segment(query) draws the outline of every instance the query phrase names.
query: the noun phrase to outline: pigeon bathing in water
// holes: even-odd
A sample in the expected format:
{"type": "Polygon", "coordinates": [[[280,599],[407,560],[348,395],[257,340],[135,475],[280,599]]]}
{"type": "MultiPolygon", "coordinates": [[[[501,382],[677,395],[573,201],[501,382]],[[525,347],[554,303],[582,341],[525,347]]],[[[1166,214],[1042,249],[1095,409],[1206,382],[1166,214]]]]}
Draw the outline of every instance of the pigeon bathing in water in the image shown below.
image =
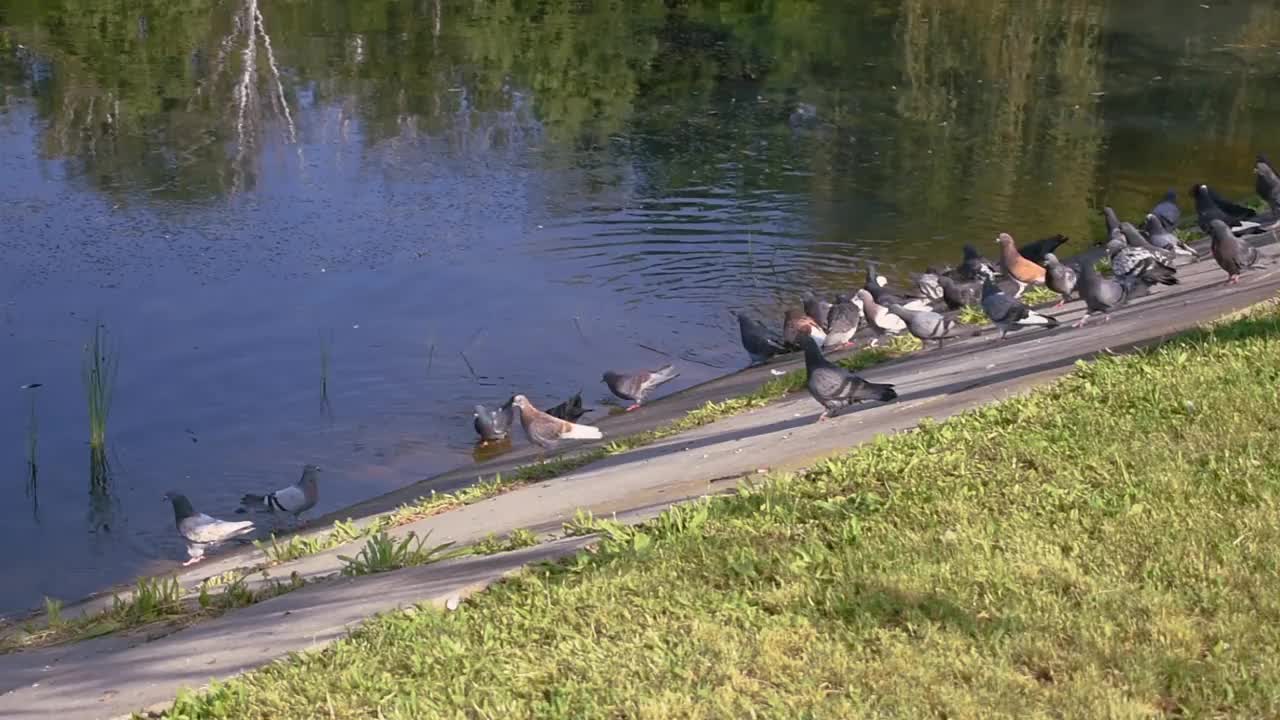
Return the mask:
{"type": "Polygon", "coordinates": [[[189,500],[183,495],[173,492],[169,492],[163,497],[173,505],[176,526],[180,535],[186,540],[189,559],[182,565],[186,566],[202,561],[206,548],[215,546],[232,539],[241,538],[254,530],[253,521],[241,521],[237,522],[220,520],[195,511],[189,500]]]}
{"type": "Polygon", "coordinates": [[[296,521],[300,514],[314,507],[318,500],[318,479],[321,467],[309,464],[304,467],[301,477],[295,484],[265,495],[249,494],[242,495],[241,509],[237,511],[272,512],[290,513],[296,521]]]}
{"type": "Polygon", "coordinates": [[[827,330],[827,321],[829,312],[832,304],[824,300],[820,300],[811,293],[805,293],[803,300],[803,308],[806,315],[825,331],[827,330]]]}
{"type": "Polygon", "coordinates": [[[1007,274],[1014,280],[1018,288],[1013,298],[1020,297],[1029,285],[1045,283],[1045,269],[1020,255],[1014,244],[1014,239],[1007,233],[1001,233],[995,241],[1001,246],[1002,262],[1007,274]]]}
{"type": "Polygon", "coordinates": [[[1273,215],[1280,215],[1280,177],[1264,156],[1258,155],[1254,171],[1256,176],[1255,185],[1256,192],[1267,204],[1273,215]]]}
{"type": "Polygon", "coordinates": [[[622,373],[611,371],[603,373],[602,380],[614,395],[622,399],[631,401],[633,404],[627,408],[628,412],[640,407],[648,393],[658,386],[676,378],[679,374],[673,365],[667,364],[656,370],[650,371],[646,370],[622,373]]]}
{"type": "Polygon", "coordinates": [[[1248,243],[1235,236],[1223,221],[1214,219],[1210,225],[1211,247],[1212,255],[1222,269],[1228,273],[1227,284],[1235,284],[1244,270],[1257,265],[1258,259],[1258,250],[1248,243]]]}
{"type": "Polygon", "coordinates": [[[535,408],[524,395],[516,395],[512,401],[519,413],[522,427],[530,441],[544,450],[554,449],[562,440],[570,439],[591,440],[604,438],[602,432],[596,427],[577,424],[553,417],[535,408]]]}
{"type": "Polygon", "coordinates": [[[1018,248],[1018,253],[1031,262],[1042,265],[1046,255],[1055,252],[1057,248],[1069,241],[1067,236],[1060,234],[1026,244],[1018,248]]]}
{"type": "Polygon", "coordinates": [[[844,347],[850,344],[858,328],[862,311],[861,306],[850,298],[837,298],[837,302],[829,310],[827,321],[827,332],[823,345],[825,349],[836,349],[844,347]]]}
{"type": "Polygon", "coordinates": [[[484,442],[494,442],[507,437],[514,417],[514,409],[510,399],[498,408],[491,409],[481,404],[474,405],[474,428],[484,442]]]}
{"type": "Polygon", "coordinates": [[[1011,298],[998,287],[992,278],[988,278],[984,283],[981,304],[986,315],[1000,331],[1000,339],[1004,339],[1008,333],[1026,327],[1036,327],[1055,328],[1060,322],[1054,317],[1036,313],[1023,303],[1011,298]]]}
{"type": "Polygon", "coordinates": [[[777,338],[762,322],[751,317],[745,313],[737,313],[740,329],[741,341],[753,364],[765,363],[773,357],[788,352],[781,339],[777,338]]]}
{"type": "Polygon", "coordinates": [[[943,300],[949,309],[956,310],[966,306],[976,304],[980,301],[981,293],[981,283],[977,281],[960,282],[946,276],[939,276],[938,282],[943,292],[943,300]]]}
{"type": "Polygon", "coordinates": [[[1153,246],[1181,255],[1192,257],[1198,257],[1197,253],[1176,236],[1173,231],[1166,227],[1161,219],[1153,213],[1149,213],[1146,217],[1146,222],[1143,228],[1153,246]]]}
{"type": "Polygon", "coordinates": [[[905,321],[893,314],[885,307],[876,302],[869,291],[864,288],[858,291],[856,298],[863,308],[864,314],[869,325],[881,335],[886,334],[897,335],[907,330],[905,321]]]}
{"type": "Polygon", "coordinates": [[[807,387],[812,397],[822,405],[824,410],[818,418],[819,422],[826,420],[834,411],[855,403],[871,400],[887,402],[898,398],[893,385],[872,383],[825,359],[820,348],[820,341],[814,336],[804,338],[805,361],[807,377],[807,387]]]}
{"type": "Polygon", "coordinates": [[[547,414],[560,419],[575,422],[587,412],[584,407],[580,391],[567,400],[546,410],[547,414]]]}
{"type": "Polygon", "coordinates": [[[1168,231],[1173,231],[1176,227],[1181,215],[1181,211],[1177,203],[1177,194],[1175,190],[1169,189],[1160,202],[1156,204],[1152,210],[1151,214],[1155,215],[1168,231]]]}
{"type": "Polygon", "coordinates": [[[803,311],[793,309],[784,312],[783,341],[786,346],[797,349],[801,348],[804,337],[813,334],[821,342],[825,341],[826,333],[817,323],[806,315],[803,311]]]}
{"type": "Polygon", "coordinates": [[[890,312],[904,320],[908,331],[923,342],[936,341],[940,349],[945,339],[954,338],[955,321],[947,318],[940,314],[932,311],[910,310],[899,304],[894,304],[889,307],[890,312]]]}
{"type": "Polygon", "coordinates": [[[1069,300],[1076,287],[1078,279],[1078,274],[1075,268],[1061,263],[1053,253],[1049,253],[1045,255],[1046,279],[1046,287],[1051,290],[1060,294],[1062,298],[1054,307],[1059,307],[1069,300]]]}

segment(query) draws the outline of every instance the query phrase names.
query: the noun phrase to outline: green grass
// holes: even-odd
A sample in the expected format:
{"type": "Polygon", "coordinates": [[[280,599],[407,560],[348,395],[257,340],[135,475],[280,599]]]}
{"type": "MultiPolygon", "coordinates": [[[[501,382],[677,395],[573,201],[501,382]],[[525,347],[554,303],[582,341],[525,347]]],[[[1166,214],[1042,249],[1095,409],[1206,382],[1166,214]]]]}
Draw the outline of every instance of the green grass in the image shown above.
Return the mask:
{"type": "Polygon", "coordinates": [[[1051,302],[1055,303],[1062,298],[1059,294],[1043,286],[1036,285],[1030,287],[1025,291],[1020,300],[1026,304],[1031,306],[1035,306],[1051,302]]]}
{"type": "Polygon", "coordinates": [[[959,310],[956,315],[956,321],[965,325],[983,325],[988,324],[989,320],[985,312],[980,305],[966,305],[959,310]]]}
{"type": "Polygon", "coordinates": [[[323,652],[298,656],[176,701],[172,718],[453,717],[923,718],[1276,717],[1280,710],[1280,449],[1275,391],[1280,379],[1280,316],[1272,311],[1188,336],[1138,356],[1101,359],[1049,388],[873,443],[797,476],[776,476],[733,495],[674,508],[645,527],[625,528],[582,516],[573,525],[607,532],[598,547],[557,565],[537,567],[470,599],[456,611],[384,615],[323,652]]]}
{"type": "Polygon", "coordinates": [[[109,343],[105,327],[101,322],[95,322],[92,336],[84,349],[84,357],[82,367],[82,378],[86,393],[90,428],[90,447],[99,450],[105,447],[107,423],[109,417],[115,382],[118,369],[118,355],[109,343]]]}
{"type": "Polygon", "coordinates": [[[365,545],[356,556],[351,557],[339,555],[339,559],[344,563],[341,573],[348,576],[356,576],[384,572],[404,567],[429,563],[443,558],[441,553],[454,544],[449,542],[433,546],[425,545],[429,535],[419,538],[412,532],[399,539],[389,537],[384,531],[380,531],[368,538],[365,545]]]}
{"type": "Polygon", "coordinates": [[[179,617],[188,614],[182,603],[180,587],[174,578],[145,578],[138,580],[128,597],[115,596],[111,607],[101,612],[70,619],[62,617],[62,602],[49,598],[45,600],[45,616],[43,624],[11,632],[0,638],[0,653],[83,640],[167,619],[179,617]]]}

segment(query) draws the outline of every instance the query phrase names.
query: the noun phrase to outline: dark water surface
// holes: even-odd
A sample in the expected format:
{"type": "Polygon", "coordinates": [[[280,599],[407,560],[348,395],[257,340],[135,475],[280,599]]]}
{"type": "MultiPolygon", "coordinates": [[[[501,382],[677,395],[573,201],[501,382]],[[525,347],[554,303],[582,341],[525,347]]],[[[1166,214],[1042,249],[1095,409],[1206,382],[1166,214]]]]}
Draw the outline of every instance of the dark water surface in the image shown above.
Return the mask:
{"type": "Polygon", "coordinates": [[[35,605],[44,594],[70,599],[183,557],[162,492],[178,488],[209,512],[229,514],[240,494],[291,483],[304,461],[324,464],[322,513],[472,461],[471,405],[523,392],[548,405],[583,387],[591,405],[603,400],[602,370],[660,364],[667,353],[684,371],[674,390],[745,365],[729,309],[756,308],[773,322],[803,288],[846,289],[862,280],[857,261],[875,257],[898,277],[1006,230],[1025,240],[1063,231],[1081,243],[1098,235],[1097,208],[1110,202],[1126,216],[1147,208],[1164,189],[1204,179],[1235,196],[1250,193],[1253,152],[1280,152],[1280,9],[1275,2],[1143,3],[1078,0],[735,1],[171,0],[0,0],[0,468],[0,543],[5,547],[0,611],[35,605]],[[82,347],[100,319],[120,359],[109,426],[110,482],[91,493],[82,347]],[[29,482],[31,400],[35,399],[37,483],[29,482]]]}

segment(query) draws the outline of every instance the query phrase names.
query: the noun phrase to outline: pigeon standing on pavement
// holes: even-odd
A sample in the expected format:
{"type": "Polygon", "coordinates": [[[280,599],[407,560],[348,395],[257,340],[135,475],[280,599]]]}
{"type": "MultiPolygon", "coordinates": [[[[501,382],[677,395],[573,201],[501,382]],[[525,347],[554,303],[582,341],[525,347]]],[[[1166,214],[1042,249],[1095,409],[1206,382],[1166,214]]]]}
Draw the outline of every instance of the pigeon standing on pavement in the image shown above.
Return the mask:
{"type": "Polygon", "coordinates": [[[786,311],[784,315],[783,332],[783,343],[788,347],[798,349],[802,348],[804,337],[811,333],[819,337],[820,341],[825,339],[826,333],[819,325],[800,310],[791,309],[786,311]]]}
{"type": "Polygon", "coordinates": [[[509,399],[507,402],[496,408],[489,408],[481,403],[474,406],[474,417],[473,424],[476,431],[484,442],[494,442],[507,437],[514,417],[514,409],[509,399]]]}
{"type": "Polygon", "coordinates": [[[924,342],[936,341],[940,349],[943,345],[944,340],[955,337],[955,321],[935,312],[908,309],[899,304],[892,304],[889,309],[892,313],[903,319],[910,334],[924,342]]]}
{"type": "Polygon", "coordinates": [[[1045,254],[1046,279],[1046,287],[1051,290],[1060,294],[1062,298],[1054,307],[1060,307],[1071,298],[1072,293],[1075,292],[1078,279],[1078,273],[1074,267],[1062,264],[1054,253],[1045,254]]]}
{"type": "Polygon", "coordinates": [[[1056,234],[1049,237],[1026,244],[1018,248],[1018,253],[1031,262],[1042,265],[1046,255],[1055,252],[1057,248],[1069,241],[1069,237],[1061,234],[1056,234]]]}
{"type": "Polygon", "coordinates": [[[572,396],[567,400],[546,410],[547,414],[560,419],[575,422],[587,412],[583,405],[581,390],[572,396]]]}
{"type": "Polygon", "coordinates": [[[1181,211],[1177,203],[1177,192],[1173,189],[1168,190],[1159,203],[1154,206],[1151,213],[1155,215],[1161,222],[1167,230],[1172,231],[1176,228],[1181,215],[1181,211]]]}
{"type": "Polygon", "coordinates": [[[1244,270],[1256,265],[1258,260],[1258,250],[1247,242],[1235,236],[1223,221],[1215,219],[1210,224],[1211,247],[1212,255],[1222,269],[1228,273],[1227,284],[1235,284],[1244,270]]]}
{"type": "Polygon", "coordinates": [[[981,281],[958,281],[944,275],[937,278],[943,292],[943,300],[949,309],[956,310],[969,305],[974,305],[980,302],[981,294],[981,281]]]}
{"type": "Polygon", "coordinates": [[[761,364],[766,362],[776,355],[788,352],[781,339],[777,338],[763,323],[745,313],[737,313],[740,329],[741,341],[753,364],[761,364]]]}
{"type": "Polygon", "coordinates": [[[577,424],[553,417],[539,410],[523,395],[517,395],[511,400],[520,413],[521,425],[530,441],[544,450],[554,449],[561,441],[573,439],[591,440],[604,438],[602,432],[596,427],[577,424]]]}
{"type": "Polygon", "coordinates": [[[1149,238],[1149,242],[1154,246],[1170,251],[1178,255],[1197,257],[1197,253],[1176,236],[1172,230],[1165,226],[1163,221],[1153,213],[1149,213],[1146,217],[1146,221],[1143,229],[1149,238]]]}
{"type": "Polygon", "coordinates": [[[1255,189],[1257,193],[1267,204],[1273,215],[1280,215],[1280,177],[1264,156],[1258,155],[1254,170],[1256,176],[1255,183],[1255,189]]]}
{"type": "Polygon", "coordinates": [[[1026,327],[1037,327],[1054,328],[1060,323],[1055,317],[1040,314],[1032,310],[1028,306],[1009,296],[1000,289],[993,279],[989,278],[984,282],[981,304],[986,315],[1000,331],[1000,339],[1004,339],[1008,333],[1026,327]]]}
{"type": "Polygon", "coordinates": [[[205,550],[230,540],[240,538],[252,532],[254,528],[253,521],[225,521],[195,511],[191,503],[184,495],[168,491],[163,498],[172,503],[177,530],[187,543],[188,559],[183,565],[188,566],[203,560],[205,550]]]}
{"type": "Polygon", "coordinates": [[[832,305],[829,311],[827,321],[827,332],[823,345],[827,349],[837,349],[850,345],[859,325],[862,309],[860,305],[847,297],[836,297],[837,302],[832,305]]]}
{"type": "Polygon", "coordinates": [[[831,303],[816,297],[810,292],[806,292],[802,301],[805,314],[817,324],[821,328],[825,331],[827,330],[827,319],[829,311],[831,307],[831,303]]]}
{"type": "Polygon", "coordinates": [[[940,282],[940,277],[938,273],[934,272],[928,272],[921,275],[917,278],[917,289],[921,297],[933,302],[944,300],[944,292],[940,282]]]}
{"type": "Polygon", "coordinates": [[[1014,239],[1007,233],[1001,233],[995,241],[1001,246],[1002,262],[1006,272],[1014,281],[1018,288],[1013,298],[1020,297],[1029,285],[1045,283],[1045,268],[1021,256],[1014,244],[1014,239]]]}
{"type": "MultiPolygon", "coordinates": [[[[1077,287],[1088,311],[1073,327],[1082,327],[1090,316],[1096,314],[1107,314],[1126,303],[1130,297],[1127,288],[1121,283],[1113,279],[1103,277],[1091,265],[1082,268],[1077,287]]],[[[1148,258],[1146,262],[1152,262],[1148,258]]]]}
{"type": "Polygon", "coordinates": [[[619,373],[614,371],[604,372],[602,380],[614,395],[622,399],[631,401],[632,405],[628,407],[627,411],[635,410],[641,406],[646,396],[655,388],[678,377],[679,373],[670,363],[658,369],[650,371],[646,370],[619,373]]]}
{"type": "Polygon", "coordinates": [[[872,383],[849,371],[828,361],[822,354],[819,341],[815,336],[804,338],[805,359],[807,378],[807,387],[812,397],[822,405],[824,410],[818,418],[819,422],[826,420],[834,411],[855,403],[871,400],[887,402],[898,398],[893,385],[872,383]]]}
{"type": "Polygon", "coordinates": [[[1218,220],[1231,227],[1238,227],[1242,230],[1257,227],[1257,223],[1246,221],[1256,213],[1252,210],[1229,202],[1218,196],[1206,184],[1199,184],[1192,187],[1191,193],[1194,197],[1199,227],[1206,233],[1210,233],[1210,225],[1213,220],[1218,220]]]}
{"type": "Polygon", "coordinates": [[[1147,240],[1131,223],[1123,222],[1121,226],[1121,231],[1129,247],[1142,249],[1151,254],[1159,262],[1170,267],[1175,267],[1175,261],[1177,254],[1174,250],[1158,247],[1147,240]]]}
{"type": "Polygon", "coordinates": [[[958,279],[965,281],[975,281],[982,282],[986,278],[997,274],[995,266],[992,262],[980,254],[978,250],[971,244],[966,244],[963,249],[964,258],[956,273],[958,279]]]}
{"type": "Polygon", "coordinates": [[[869,291],[864,288],[858,291],[856,296],[863,309],[865,317],[869,325],[880,334],[887,334],[896,335],[906,331],[905,321],[888,311],[888,309],[876,302],[869,291]]]}
{"type": "Polygon", "coordinates": [[[266,495],[246,494],[241,497],[241,508],[237,512],[247,511],[258,512],[279,512],[292,514],[294,521],[302,513],[315,506],[319,498],[318,481],[321,467],[311,464],[304,466],[300,479],[291,486],[270,493],[266,495]]]}

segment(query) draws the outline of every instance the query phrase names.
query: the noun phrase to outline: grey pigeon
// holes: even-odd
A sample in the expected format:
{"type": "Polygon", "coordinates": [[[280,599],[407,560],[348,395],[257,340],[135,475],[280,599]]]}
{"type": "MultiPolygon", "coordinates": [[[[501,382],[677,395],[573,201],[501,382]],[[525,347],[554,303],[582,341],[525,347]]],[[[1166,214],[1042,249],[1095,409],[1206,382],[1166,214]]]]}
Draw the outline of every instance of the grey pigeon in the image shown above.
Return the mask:
{"type": "Polygon", "coordinates": [[[184,495],[168,491],[163,498],[173,504],[176,528],[187,544],[189,558],[183,565],[188,566],[201,561],[207,548],[216,546],[226,541],[242,537],[252,532],[254,528],[253,521],[224,521],[195,511],[191,503],[184,495]]]}
{"type": "Polygon", "coordinates": [[[1236,284],[1243,271],[1258,264],[1258,249],[1234,235],[1223,221],[1214,219],[1210,225],[1211,247],[1212,255],[1222,269],[1228,273],[1227,284],[1236,284]]]}
{"type": "Polygon", "coordinates": [[[493,442],[507,437],[514,417],[514,409],[510,399],[506,403],[496,408],[491,409],[481,404],[475,404],[473,426],[484,442],[493,442]]]}
{"type": "Polygon", "coordinates": [[[522,427],[530,441],[544,450],[554,449],[562,441],[568,439],[590,440],[603,438],[602,432],[596,427],[577,424],[551,416],[539,410],[523,395],[517,394],[512,400],[514,406],[519,412],[522,427]]]}
{"type": "Polygon", "coordinates": [[[1106,224],[1106,231],[1108,239],[1113,238],[1120,229],[1120,222],[1114,210],[1111,207],[1107,206],[1103,208],[1104,219],[1106,224]]]}
{"type": "MultiPolygon", "coordinates": [[[[1118,281],[1101,276],[1092,265],[1087,265],[1082,268],[1077,288],[1087,307],[1086,314],[1073,326],[1080,327],[1084,325],[1089,317],[1094,314],[1106,314],[1126,303],[1130,297],[1127,287],[1118,281]]],[[[1149,258],[1146,262],[1152,262],[1149,258]]]]}
{"type": "Polygon", "coordinates": [[[1181,215],[1181,211],[1177,203],[1177,192],[1173,189],[1169,189],[1163,197],[1160,202],[1155,205],[1151,213],[1157,217],[1167,230],[1172,231],[1176,228],[1181,215]]]}
{"type": "Polygon", "coordinates": [[[827,330],[827,318],[832,304],[824,300],[820,300],[810,292],[806,292],[802,301],[805,314],[817,324],[821,328],[825,331],[827,330]]]}
{"type": "Polygon", "coordinates": [[[583,405],[581,393],[580,390],[567,400],[546,410],[547,415],[571,422],[575,422],[587,412],[583,405]]]}
{"type": "Polygon", "coordinates": [[[997,273],[995,266],[990,260],[981,255],[977,249],[971,244],[966,244],[963,249],[964,258],[956,273],[957,279],[965,281],[982,281],[989,277],[994,277],[997,273]]]}
{"type": "Polygon", "coordinates": [[[1008,333],[1026,327],[1039,327],[1056,328],[1059,322],[1054,316],[1042,315],[1032,310],[1025,304],[1010,297],[997,286],[993,279],[989,278],[984,281],[981,303],[984,312],[1000,331],[1000,339],[1004,339],[1008,333]]]}
{"type": "Polygon", "coordinates": [[[864,288],[858,291],[856,297],[862,308],[869,325],[878,333],[896,335],[906,331],[905,321],[890,312],[876,301],[868,290],[864,288]]]}
{"type": "Polygon", "coordinates": [[[873,299],[876,304],[887,307],[892,304],[901,304],[910,309],[929,309],[929,301],[921,299],[907,300],[887,288],[887,282],[885,278],[877,273],[874,264],[868,263],[867,268],[867,278],[863,289],[873,299]]]}
{"type": "Polygon", "coordinates": [[[974,305],[980,302],[981,294],[981,283],[976,281],[958,281],[944,275],[938,278],[938,282],[943,292],[943,300],[949,309],[956,310],[969,305],[974,305]]]}
{"type": "Polygon", "coordinates": [[[933,311],[910,310],[899,304],[894,304],[888,307],[891,312],[904,320],[908,331],[923,342],[936,341],[940,349],[945,339],[954,338],[955,321],[933,311]]]}
{"type": "Polygon", "coordinates": [[[1267,204],[1273,215],[1280,215],[1280,178],[1265,157],[1259,153],[1254,171],[1256,176],[1255,183],[1255,189],[1257,193],[1267,204]]]}
{"type": "Polygon", "coordinates": [[[824,348],[831,349],[840,348],[850,344],[859,326],[862,308],[850,298],[838,296],[829,311],[827,321],[827,333],[823,344],[824,348]]]}
{"type": "Polygon", "coordinates": [[[1214,220],[1219,220],[1230,227],[1238,227],[1243,230],[1257,227],[1259,224],[1246,220],[1257,214],[1252,210],[1229,202],[1223,199],[1214,192],[1205,184],[1199,184],[1191,187],[1191,193],[1194,199],[1197,212],[1197,220],[1200,227],[1205,233],[1209,233],[1210,223],[1214,220]]]}
{"type": "Polygon", "coordinates": [[[762,322],[744,313],[737,313],[740,329],[741,341],[753,364],[758,364],[766,362],[774,356],[788,352],[781,340],[774,335],[762,322]]]}
{"type": "Polygon", "coordinates": [[[604,372],[602,380],[615,396],[633,402],[626,410],[630,411],[639,408],[648,394],[658,386],[678,377],[679,373],[673,366],[669,364],[652,371],[644,370],[620,373],[613,371],[604,372]]]}
{"type": "Polygon", "coordinates": [[[1055,307],[1059,307],[1069,300],[1076,289],[1078,278],[1078,272],[1074,267],[1062,264],[1054,253],[1049,253],[1045,255],[1046,279],[1046,285],[1050,290],[1059,293],[1062,297],[1055,307]]]}
{"type": "Polygon", "coordinates": [[[270,512],[281,512],[291,514],[295,520],[302,513],[314,507],[319,499],[318,480],[321,469],[318,465],[309,464],[304,466],[300,479],[291,486],[272,492],[266,495],[250,494],[243,495],[241,501],[241,511],[270,512]]]}
{"type": "Polygon", "coordinates": [[[940,282],[940,277],[938,273],[932,272],[928,272],[921,275],[917,278],[917,289],[921,296],[927,300],[935,302],[944,300],[944,292],[940,282]]]}
{"type": "Polygon", "coordinates": [[[819,422],[827,419],[832,412],[855,403],[871,400],[887,402],[898,398],[893,385],[872,383],[849,371],[826,360],[821,351],[818,339],[811,336],[804,339],[805,360],[807,377],[807,387],[812,397],[822,405],[824,410],[818,418],[819,422]]]}
{"type": "Polygon", "coordinates": [[[784,315],[783,332],[783,342],[786,347],[797,349],[801,349],[804,337],[812,334],[818,337],[820,341],[825,340],[825,331],[813,320],[806,315],[803,311],[792,309],[786,311],[784,315]]]}
{"type": "Polygon", "coordinates": [[[1197,257],[1197,253],[1187,245],[1170,230],[1158,216],[1150,212],[1146,217],[1146,221],[1143,228],[1153,246],[1181,255],[1197,257]]]}
{"type": "Polygon", "coordinates": [[[1129,247],[1139,248],[1147,251],[1159,262],[1170,267],[1175,267],[1176,252],[1156,246],[1149,242],[1131,223],[1123,222],[1121,226],[1121,231],[1129,247]]]}
{"type": "Polygon", "coordinates": [[[1019,254],[1032,262],[1043,265],[1045,255],[1055,252],[1057,248],[1069,241],[1069,237],[1061,234],[1056,234],[1046,238],[1022,245],[1018,249],[1019,254]]]}

